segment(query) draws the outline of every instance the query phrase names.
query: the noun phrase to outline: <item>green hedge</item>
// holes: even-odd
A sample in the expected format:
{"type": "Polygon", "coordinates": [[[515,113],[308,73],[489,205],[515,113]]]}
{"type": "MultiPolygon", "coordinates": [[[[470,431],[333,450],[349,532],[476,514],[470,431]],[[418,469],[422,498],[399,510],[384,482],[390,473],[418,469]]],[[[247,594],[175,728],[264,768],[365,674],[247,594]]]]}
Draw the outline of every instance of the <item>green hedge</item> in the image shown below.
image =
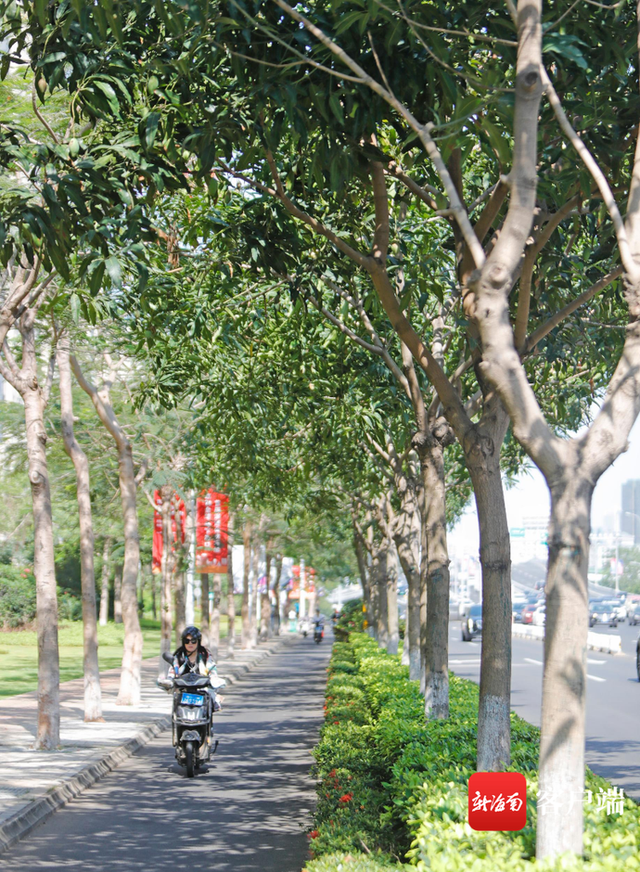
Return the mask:
{"type": "Polygon", "coordinates": [[[23,569],[2,563],[0,567],[0,625],[9,628],[19,627],[34,620],[36,612],[36,588],[33,573],[30,569],[23,569]]]}
{"type": "MultiPolygon", "coordinates": [[[[478,698],[478,685],[452,675],[450,679],[450,719],[424,723],[423,702],[417,683],[408,681],[408,670],[364,634],[352,633],[348,641],[334,643],[326,697],[326,717],[319,744],[314,751],[319,779],[316,821],[311,837],[313,859],[307,866],[308,872],[376,872],[402,868],[408,862],[427,872],[491,872],[505,869],[521,872],[548,869],[606,872],[610,870],[640,870],[640,808],[626,797],[623,815],[606,815],[593,805],[585,807],[585,858],[566,857],[551,863],[534,860],[539,730],[512,713],[512,770],[526,774],[528,793],[528,819],[526,829],[515,833],[476,832],[467,825],[467,783],[475,768],[478,698]]],[[[596,796],[600,788],[606,791],[611,785],[587,770],[587,786],[596,796]]]]}

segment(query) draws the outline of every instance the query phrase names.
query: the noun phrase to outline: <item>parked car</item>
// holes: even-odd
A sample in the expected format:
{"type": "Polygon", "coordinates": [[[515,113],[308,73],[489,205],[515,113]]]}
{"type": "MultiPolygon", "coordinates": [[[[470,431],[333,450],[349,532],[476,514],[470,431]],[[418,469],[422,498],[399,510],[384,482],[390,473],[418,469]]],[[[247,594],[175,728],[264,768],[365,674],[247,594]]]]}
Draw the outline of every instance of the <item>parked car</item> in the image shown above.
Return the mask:
{"type": "Polygon", "coordinates": [[[611,604],[604,602],[594,602],[590,608],[590,614],[589,625],[592,627],[597,624],[607,624],[611,627],[617,627],[618,622],[617,611],[613,610],[611,604]]]}
{"type": "Polygon", "coordinates": [[[628,620],[629,624],[634,626],[640,623],[640,602],[634,602],[632,606],[628,612],[628,620]]]}
{"type": "Polygon", "coordinates": [[[523,624],[531,624],[532,622],[533,615],[537,608],[538,608],[537,603],[529,603],[523,610],[521,620],[523,624]]]}
{"type": "Polygon", "coordinates": [[[532,619],[531,623],[535,626],[544,626],[546,619],[546,609],[545,605],[539,605],[535,610],[532,615],[532,619]]]}
{"type": "Polygon", "coordinates": [[[526,600],[524,601],[514,601],[512,604],[512,617],[514,622],[522,622],[522,613],[529,604],[526,600]]]}
{"type": "Polygon", "coordinates": [[[469,607],[467,614],[462,620],[461,625],[461,629],[462,641],[468,642],[477,636],[482,636],[482,604],[474,604],[469,607]]]}
{"type": "Polygon", "coordinates": [[[625,607],[628,617],[632,611],[634,611],[637,605],[640,605],[640,594],[627,594],[625,600],[625,607]]]}
{"type": "Polygon", "coordinates": [[[616,615],[618,622],[623,622],[626,617],[626,610],[624,603],[622,599],[614,598],[616,599],[610,598],[602,601],[605,605],[609,606],[616,615]]]}

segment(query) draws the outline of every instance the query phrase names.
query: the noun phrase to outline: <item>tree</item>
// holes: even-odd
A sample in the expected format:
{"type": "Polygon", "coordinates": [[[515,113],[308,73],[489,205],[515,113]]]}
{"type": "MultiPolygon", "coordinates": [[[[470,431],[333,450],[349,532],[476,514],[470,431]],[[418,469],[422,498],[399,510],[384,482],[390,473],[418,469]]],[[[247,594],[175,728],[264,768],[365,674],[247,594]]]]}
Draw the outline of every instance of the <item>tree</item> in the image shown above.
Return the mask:
{"type": "Polygon", "coordinates": [[[53,377],[54,359],[52,354],[46,380],[43,385],[39,378],[35,331],[37,314],[47,297],[47,291],[54,277],[53,273],[40,277],[41,261],[38,257],[33,263],[20,262],[5,273],[0,316],[0,375],[18,391],[23,400],[28,458],[28,474],[31,490],[34,524],[34,573],[36,581],[36,611],[38,646],[38,717],[36,748],[48,751],[58,746],[60,738],[58,620],[50,485],[45,446],[47,440],[44,416],[53,377]],[[21,363],[17,361],[7,340],[9,329],[16,326],[21,338],[21,363]]]}
{"type": "Polygon", "coordinates": [[[122,705],[134,705],[140,701],[140,691],[142,651],[142,634],[139,621],[137,602],[137,582],[139,558],[139,541],[137,509],[136,481],[131,444],[115,414],[110,395],[110,389],[116,376],[110,360],[106,361],[110,368],[99,390],[86,379],[77,360],[72,355],[71,363],[77,382],[90,398],[102,423],[115,442],[118,454],[120,492],[124,524],[125,549],[122,582],[122,608],[125,637],[120,687],[117,702],[122,705]]]}
{"type": "Polygon", "coordinates": [[[102,704],[99,671],[94,561],[94,540],[90,490],[90,475],[87,457],[77,441],[74,434],[71,371],[69,359],[69,333],[64,333],[58,340],[57,353],[60,378],[61,424],[65,449],[73,463],[76,471],[81,563],[82,593],[84,687],[84,721],[102,721],[102,704]]]}

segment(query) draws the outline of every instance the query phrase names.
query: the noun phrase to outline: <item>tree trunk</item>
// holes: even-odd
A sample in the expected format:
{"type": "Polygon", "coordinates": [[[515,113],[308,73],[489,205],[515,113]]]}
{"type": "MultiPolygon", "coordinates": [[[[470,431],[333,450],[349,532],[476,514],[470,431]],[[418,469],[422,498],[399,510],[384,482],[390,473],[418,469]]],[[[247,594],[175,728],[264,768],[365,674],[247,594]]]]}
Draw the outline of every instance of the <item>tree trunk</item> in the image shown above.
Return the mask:
{"type": "MultiPolygon", "coordinates": [[[[44,424],[44,404],[40,389],[27,389],[22,395],[24,403],[28,461],[28,473],[31,490],[34,520],[34,572],[36,583],[36,608],[38,655],[38,720],[35,747],[40,750],[50,750],[56,748],[60,741],[58,620],[50,487],[45,449],[46,441],[46,432],[44,424]]],[[[36,358],[32,327],[29,332],[31,341],[23,336],[23,369],[27,354],[33,358],[32,367],[36,372],[36,358]]]]}
{"type": "Polygon", "coordinates": [[[398,594],[397,585],[398,579],[396,550],[391,540],[387,538],[386,559],[387,596],[388,633],[387,652],[395,656],[398,652],[399,642],[398,609],[398,594]]]}
{"type": "Polygon", "coordinates": [[[260,637],[260,641],[267,641],[271,634],[270,630],[271,606],[269,593],[270,591],[270,582],[272,555],[271,550],[267,546],[266,555],[266,568],[265,573],[266,579],[265,592],[261,595],[262,599],[261,604],[260,637]]]}
{"type": "Polygon", "coordinates": [[[283,562],[283,556],[281,552],[277,552],[275,562],[275,577],[273,590],[275,602],[275,616],[273,630],[274,635],[280,635],[281,616],[280,595],[280,587],[283,562]]]}
{"type": "Polygon", "coordinates": [[[78,383],[90,397],[101,421],[115,441],[118,452],[119,480],[124,526],[124,540],[125,546],[122,585],[122,613],[125,631],[121,678],[117,704],[130,705],[139,703],[142,655],[142,636],[137,607],[137,578],[140,555],[137,510],[137,495],[131,444],[116,418],[111,402],[109,390],[113,380],[105,381],[104,387],[99,391],[86,380],[75,358],[70,359],[78,383]]]}
{"type": "Polygon", "coordinates": [[[122,615],[125,631],[121,678],[117,704],[122,705],[134,705],[140,703],[141,693],[142,634],[137,609],[137,577],[139,562],[139,543],[137,509],[136,501],[137,497],[132,452],[130,445],[127,440],[119,449],[119,474],[124,526],[125,549],[122,579],[122,615]]]}
{"type": "Polygon", "coordinates": [[[363,593],[363,601],[365,608],[365,619],[369,627],[373,627],[375,623],[373,612],[373,606],[371,592],[371,585],[367,565],[365,540],[356,522],[355,514],[352,516],[353,536],[353,542],[356,555],[363,593]]]}
{"type": "Polygon", "coordinates": [[[446,532],[446,506],[443,452],[441,444],[431,434],[427,434],[419,446],[419,453],[423,483],[423,492],[426,528],[427,571],[426,578],[426,602],[427,614],[425,640],[425,712],[427,719],[445,718],[449,716],[448,641],[450,576],[446,532]]]}
{"type": "Polygon", "coordinates": [[[122,564],[116,564],[114,571],[114,623],[119,624],[123,623],[122,616],[122,602],[121,598],[122,590],[122,564]]]}
{"type": "Polygon", "coordinates": [[[183,559],[184,553],[182,521],[180,510],[181,500],[174,494],[172,498],[172,509],[175,520],[175,540],[173,560],[174,576],[175,608],[175,626],[176,648],[182,644],[181,634],[186,627],[186,597],[184,563],[183,559]]]}
{"type": "Polygon", "coordinates": [[[560,844],[563,850],[583,854],[583,801],[585,766],[584,753],[588,616],[588,567],[591,503],[594,485],[576,470],[568,470],[567,477],[551,488],[551,514],[549,534],[549,561],[546,588],[546,615],[539,771],[539,791],[546,801],[538,803],[537,856],[556,855],[560,844]]]}
{"type": "Polygon", "coordinates": [[[420,650],[420,684],[421,694],[424,696],[426,692],[426,653],[427,613],[428,561],[426,508],[423,497],[423,508],[421,514],[420,577],[420,637],[421,641],[420,650]]]}
{"type": "Polygon", "coordinates": [[[209,598],[209,573],[201,573],[200,577],[201,581],[201,623],[200,628],[202,635],[202,642],[205,647],[209,648],[211,644],[210,623],[209,598]]]}
{"type": "Polygon", "coordinates": [[[104,540],[102,560],[101,585],[100,611],[99,622],[101,626],[106,626],[108,621],[109,597],[109,563],[112,544],[112,539],[108,537],[104,540]]]}
{"type": "Polygon", "coordinates": [[[152,617],[155,622],[157,619],[157,574],[152,571],[151,572],[150,580],[151,584],[151,593],[152,617]]]}
{"type": "Polygon", "coordinates": [[[210,642],[210,649],[213,657],[216,661],[219,653],[220,637],[220,614],[221,592],[221,577],[220,573],[213,573],[212,577],[213,599],[211,615],[210,642]]]}
{"type": "Polygon", "coordinates": [[[182,633],[186,626],[186,611],[185,588],[185,575],[183,569],[177,568],[174,574],[175,619],[175,630],[176,648],[182,644],[181,639],[182,633]]]}
{"type": "Polygon", "coordinates": [[[405,631],[405,644],[403,648],[403,664],[405,660],[404,652],[406,649],[406,663],[409,667],[409,676],[412,681],[420,678],[420,573],[419,552],[420,516],[415,505],[415,510],[410,517],[404,511],[398,516],[394,538],[401,567],[407,580],[408,589],[407,596],[407,613],[405,631]]]}
{"type": "Polygon", "coordinates": [[[251,628],[249,612],[250,607],[249,600],[250,591],[249,587],[250,579],[251,555],[251,547],[252,525],[250,521],[246,519],[243,530],[243,547],[244,551],[243,572],[243,588],[241,610],[241,620],[242,624],[241,637],[241,645],[243,649],[251,648],[251,628]]]}
{"type": "Polygon", "coordinates": [[[72,461],[75,469],[80,535],[81,578],[83,633],[84,707],[84,718],[85,722],[102,721],[102,705],[98,659],[98,647],[94,561],[94,539],[90,493],[90,477],[87,457],[75,438],[73,422],[73,404],[69,355],[69,339],[66,335],[61,338],[58,347],[59,381],[61,412],[61,426],[65,450],[72,461]]]}
{"type": "Polygon", "coordinates": [[[477,747],[477,771],[500,771],[510,764],[510,710],[512,621],[510,541],[500,466],[500,451],[508,426],[508,416],[499,403],[492,413],[488,405],[483,414],[483,426],[477,428],[477,439],[468,440],[465,453],[475,495],[480,535],[480,561],[482,569],[483,619],[477,747]],[[493,420],[487,421],[486,414],[490,414],[493,420]]]}
{"type": "Polygon", "coordinates": [[[389,641],[389,626],[387,578],[386,540],[382,539],[373,552],[371,575],[373,583],[376,589],[376,619],[376,639],[380,648],[387,648],[389,641]]]}
{"type": "Polygon", "coordinates": [[[170,549],[171,525],[171,489],[164,485],[161,489],[161,507],[163,542],[163,546],[161,562],[161,627],[160,654],[158,672],[160,677],[166,675],[167,665],[163,659],[162,654],[171,652],[172,621],[171,570],[171,553],[170,549]]]}
{"type": "Polygon", "coordinates": [[[227,656],[230,660],[234,658],[235,644],[235,615],[236,617],[233,566],[233,539],[234,515],[230,513],[228,525],[228,553],[227,576],[227,606],[228,626],[227,649],[227,656]]]}
{"type": "Polygon", "coordinates": [[[139,574],[138,597],[138,608],[139,618],[144,617],[144,594],[146,582],[146,576],[143,565],[139,563],[139,574]]]}
{"type": "Polygon", "coordinates": [[[259,568],[259,551],[260,547],[256,536],[255,542],[251,554],[251,577],[252,575],[251,590],[250,621],[250,647],[255,648],[258,643],[258,612],[259,590],[258,580],[259,568]]]}

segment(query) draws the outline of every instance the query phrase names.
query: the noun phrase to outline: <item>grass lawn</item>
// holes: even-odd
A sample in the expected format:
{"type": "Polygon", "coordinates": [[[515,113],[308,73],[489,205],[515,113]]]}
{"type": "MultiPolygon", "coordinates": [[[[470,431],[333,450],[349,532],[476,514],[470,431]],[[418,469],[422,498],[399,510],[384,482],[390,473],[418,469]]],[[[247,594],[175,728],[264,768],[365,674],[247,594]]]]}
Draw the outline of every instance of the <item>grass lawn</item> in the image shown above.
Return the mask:
{"type": "MultiPolygon", "coordinates": [[[[37,641],[36,632],[32,630],[0,630],[0,656],[5,664],[5,672],[0,675],[0,698],[37,690],[37,641]]],[[[83,677],[83,652],[82,621],[59,623],[60,682],[83,677]]],[[[99,663],[101,671],[121,667],[124,632],[123,625],[110,622],[107,626],[98,628],[99,640],[99,663]]],[[[158,654],[160,647],[160,622],[145,618],[141,620],[143,635],[143,658],[148,658],[158,654]]],[[[228,621],[225,614],[221,619],[221,636],[227,636],[228,621]]],[[[241,622],[239,616],[236,620],[236,634],[241,633],[241,622]]]]}

